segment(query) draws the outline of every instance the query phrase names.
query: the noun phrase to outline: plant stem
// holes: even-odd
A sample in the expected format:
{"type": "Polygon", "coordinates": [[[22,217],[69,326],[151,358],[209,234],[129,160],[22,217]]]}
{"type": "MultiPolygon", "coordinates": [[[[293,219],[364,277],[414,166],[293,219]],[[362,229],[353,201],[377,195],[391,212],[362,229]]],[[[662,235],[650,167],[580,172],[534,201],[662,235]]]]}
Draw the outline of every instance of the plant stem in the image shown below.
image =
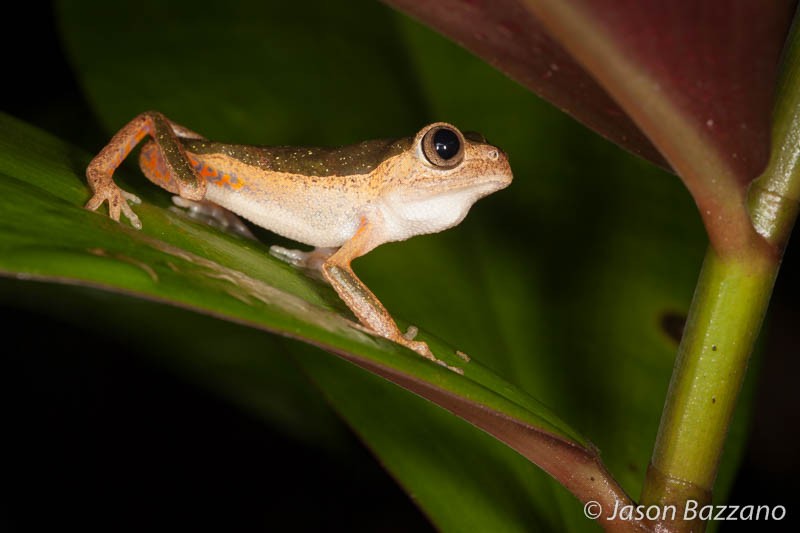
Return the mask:
{"type": "Polygon", "coordinates": [[[643,503],[682,504],[687,492],[691,492],[692,499],[709,500],[731,417],[746,369],[749,356],[756,339],[769,299],[778,265],[774,259],[739,255],[732,259],[721,258],[712,247],[706,256],[677,358],[642,499],[643,503]],[[666,492],[678,501],[662,501],[666,492]],[[677,491],[676,484],[684,488],[677,491]]]}
{"type": "MultiPolygon", "coordinates": [[[[783,70],[773,116],[772,153],[766,171],[752,184],[749,200],[751,217],[756,230],[770,246],[755,246],[745,253],[723,258],[712,248],[707,252],[676,361],[650,466],[641,498],[643,504],[676,505],[680,509],[690,498],[702,505],[709,501],[729,425],[750,356],[768,305],[782,254],[798,212],[800,196],[800,39],[797,24],[793,24],[785,50],[783,70]]],[[[661,524],[665,529],[678,531],[703,529],[702,522],[676,522],[661,524]]]]}

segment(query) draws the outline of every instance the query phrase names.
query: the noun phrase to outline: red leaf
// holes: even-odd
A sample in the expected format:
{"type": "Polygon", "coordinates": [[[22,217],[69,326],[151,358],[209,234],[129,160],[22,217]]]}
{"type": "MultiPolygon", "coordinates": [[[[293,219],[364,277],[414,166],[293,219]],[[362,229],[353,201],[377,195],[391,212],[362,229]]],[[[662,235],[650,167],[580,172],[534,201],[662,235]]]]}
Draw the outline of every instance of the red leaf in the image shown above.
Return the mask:
{"type": "Polygon", "coordinates": [[[439,31],[485,60],[499,70],[591,128],[623,147],[662,166],[668,166],[657,150],[626,114],[582,67],[556,42],[547,34],[533,15],[517,0],[443,0],[432,2],[413,0],[385,0],[389,3],[439,31]]]}
{"type": "Polygon", "coordinates": [[[703,0],[498,0],[439,0],[435,2],[388,0],[461,44],[610,139],[660,164],[664,159],[680,175],[695,198],[714,246],[722,253],[735,253],[747,247],[763,245],[751,225],[746,206],[746,187],[765,166],[769,151],[770,120],[780,52],[796,6],[796,0],[703,0]]]}

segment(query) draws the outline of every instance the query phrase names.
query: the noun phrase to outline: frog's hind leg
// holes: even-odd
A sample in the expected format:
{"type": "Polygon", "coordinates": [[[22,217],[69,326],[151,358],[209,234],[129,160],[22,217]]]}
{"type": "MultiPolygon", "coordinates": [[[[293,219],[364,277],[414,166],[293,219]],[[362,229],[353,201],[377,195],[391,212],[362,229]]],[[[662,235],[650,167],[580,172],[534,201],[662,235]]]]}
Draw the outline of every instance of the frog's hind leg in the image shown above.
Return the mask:
{"type": "MultiPolygon", "coordinates": [[[[179,185],[173,174],[168,169],[161,148],[153,141],[149,141],[142,148],[139,158],[139,164],[142,171],[149,180],[175,195],[172,200],[176,207],[171,208],[186,213],[190,217],[222,230],[237,234],[252,240],[257,240],[245,223],[232,212],[208,200],[192,200],[181,197],[179,185]]],[[[189,160],[196,168],[195,162],[190,155],[189,160]]]]}
{"type": "Polygon", "coordinates": [[[139,166],[145,176],[152,182],[166,190],[174,194],[179,194],[179,187],[174,175],[168,168],[166,162],[158,145],[153,141],[148,141],[142,148],[139,155],[139,166]]]}
{"type": "Polygon", "coordinates": [[[134,196],[121,190],[112,179],[113,173],[138,143],[147,136],[151,136],[162,158],[165,169],[163,175],[168,176],[175,181],[174,185],[181,196],[191,199],[202,199],[205,195],[206,181],[199,176],[191,166],[179,138],[202,138],[197,134],[168,120],[162,113],[150,111],[139,115],[122,128],[89,164],[86,173],[89,184],[94,194],[84,207],[96,211],[104,202],[109,202],[109,217],[118,221],[121,213],[125,215],[137,229],[141,227],[141,223],[127,202],[139,200],[134,196]]]}

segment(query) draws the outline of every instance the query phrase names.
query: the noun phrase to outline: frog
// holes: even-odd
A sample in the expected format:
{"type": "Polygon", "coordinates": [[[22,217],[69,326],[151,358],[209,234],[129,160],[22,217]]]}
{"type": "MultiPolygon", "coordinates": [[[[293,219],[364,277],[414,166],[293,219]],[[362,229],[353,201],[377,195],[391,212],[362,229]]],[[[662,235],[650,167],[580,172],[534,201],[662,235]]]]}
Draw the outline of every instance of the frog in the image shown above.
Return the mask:
{"type": "MultiPolygon", "coordinates": [[[[385,306],[353,272],[351,262],[385,243],[402,241],[418,235],[437,233],[460,224],[476,201],[511,184],[513,177],[507,154],[477,133],[463,132],[447,122],[435,122],[422,127],[415,135],[403,138],[371,140],[340,147],[259,146],[214,142],[171,120],[159,111],[147,111],[135,117],[114,135],[108,144],[90,161],[85,174],[93,195],[84,206],[93,212],[108,203],[108,216],[119,223],[122,215],[138,230],[143,225],[131,206],[142,202],[137,196],[121,189],[113,180],[114,172],[140,142],[148,138],[140,150],[139,165],[146,178],[174,195],[175,204],[205,212],[222,213],[221,218],[240,217],[255,225],[314,249],[307,251],[272,246],[269,253],[293,265],[315,271],[330,285],[366,330],[407,348],[428,359],[439,362],[426,342],[416,339],[417,327],[411,326],[403,333],[385,306]]],[[[247,229],[244,223],[234,220],[233,226],[247,229]]]]}

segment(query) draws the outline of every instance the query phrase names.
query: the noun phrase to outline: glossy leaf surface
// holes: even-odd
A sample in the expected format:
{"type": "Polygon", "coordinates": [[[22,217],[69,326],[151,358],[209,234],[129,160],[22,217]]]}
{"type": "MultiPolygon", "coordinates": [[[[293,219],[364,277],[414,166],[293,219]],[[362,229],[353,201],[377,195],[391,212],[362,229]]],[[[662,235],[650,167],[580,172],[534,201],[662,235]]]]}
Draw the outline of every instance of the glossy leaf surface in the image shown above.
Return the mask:
{"type": "MultiPolygon", "coordinates": [[[[89,157],[6,116],[0,123],[0,165],[3,205],[0,218],[0,273],[20,279],[43,280],[96,287],[160,301],[300,339],[322,347],[431,400],[493,434],[568,483],[582,485],[605,476],[594,451],[543,406],[478,363],[464,360],[435,339],[429,340],[433,349],[451,368],[432,363],[396,345],[369,335],[338,311],[332,291],[268,255],[262,246],[221,234],[169,212],[145,204],[138,208],[146,229],[139,231],[127,228],[99,214],[81,209],[86,190],[80,176],[73,174],[73,162],[83,169],[89,157]]],[[[604,490],[594,495],[589,484],[581,490],[602,500],[604,490]]]]}
{"type": "MultiPolygon", "coordinates": [[[[603,459],[628,493],[637,496],[654,436],[676,344],[663,329],[663,317],[685,313],[702,250],[702,237],[688,197],[667,176],[616,153],[462,51],[370,2],[353,2],[355,12],[289,7],[242,2],[208,14],[172,6],[68,2],[62,5],[62,24],[83,84],[110,133],[142,109],[155,108],[213,138],[235,142],[295,144],[339,144],[369,138],[408,134],[427,121],[442,120],[480,131],[510,154],[516,180],[511,189],[480,202],[462,225],[446,233],[382,247],[356,262],[355,269],[392,312],[443,338],[565,415],[603,450],[603,459]],[[198,28],[212,27],[225,39],[198,38],[198,28]]],[[[515,452],[430,404],[322,352],[291,349],[325,395],[438,526],[445,530],[592,529],[574,498],[515,452]]],[[[159,238],[174,239],[217,262],[215,243],[232,241],[218,234],[201,244],[170,234],[188,223],[148,206],[145,220],[171,220],[159,238]]],[[[125,174],[131,188],[157,206],[169,206],[168,196],[148,186],[136,170],[125,174]]],[[[86,154],[69,158],[75,206],[88,195],[79,177],[86,154]]],[[[258,247],[240,268],[250,277],[273,267],[261,264],[265,247],[258,247]]],[[[291,288],[316,291],[320,287],[293,272],[291,288]]],[[[104,219],[76,209],[87,222],[104,219]]],[[[333,299],[321,298],[322,304],[341,310],[333,299]]],[[[179,364],[191,365],[191,357],[181,356],[179,364]]]]}

